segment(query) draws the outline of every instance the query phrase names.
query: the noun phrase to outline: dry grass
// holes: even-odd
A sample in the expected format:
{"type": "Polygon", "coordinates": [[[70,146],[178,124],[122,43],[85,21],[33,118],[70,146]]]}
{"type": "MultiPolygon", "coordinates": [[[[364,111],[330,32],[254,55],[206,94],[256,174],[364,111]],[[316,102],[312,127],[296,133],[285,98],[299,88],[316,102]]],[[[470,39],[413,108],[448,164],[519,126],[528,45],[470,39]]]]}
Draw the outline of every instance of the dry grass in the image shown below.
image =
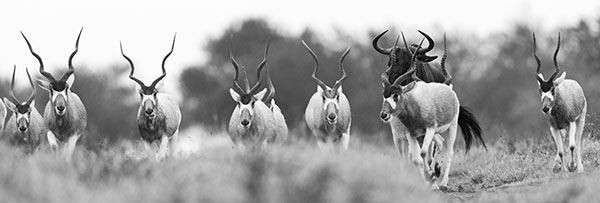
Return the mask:
{"type": "MultiPolygon", "coordinates": [[[[546,141],[526,141],[509,148],[507,143],[499,142],[488,151],[474,150],[466,159],[461,152],[456,153],[448,192],[432,192],[423,182],[419,174],[411,164],[406,165],[398,159],[391,145],[379,146],[363,143],[353,143],[353,150],[338,154],[325,154],[309,143],[284,145],[261,153],[242,152],[232,149],[227,136],[220,134],[190,140],[185,136],[180,136],[184,141],[179,147],[195,153],[179,158],[171,158],[159,164],[146,159],[137,151],[142,151],[138,143],[125,143],[95,152],[78,149],[73,163],[69,164],[43,151],[30,155],[24,155],[7,146],[0,144],[0,194],[3,202],[598,202],[597,192],[600,187],[594,184],[600,175],[596,170],[600,162],[600,142],[594,141],[587,142],[584,147],[584,162],[587,172],[581,175],[563,173],[554,175],[551,170],[554,148],[546,141]]],[[[202,131],[191,131],[192,134],[209,134],[202,131]]]]}

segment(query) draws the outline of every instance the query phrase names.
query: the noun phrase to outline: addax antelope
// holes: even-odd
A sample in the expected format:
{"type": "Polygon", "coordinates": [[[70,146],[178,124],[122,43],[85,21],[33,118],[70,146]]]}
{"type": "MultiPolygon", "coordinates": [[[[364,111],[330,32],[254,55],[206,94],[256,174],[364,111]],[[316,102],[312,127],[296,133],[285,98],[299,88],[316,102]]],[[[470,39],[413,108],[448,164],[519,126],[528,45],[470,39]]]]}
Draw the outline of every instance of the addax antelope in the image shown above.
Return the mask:
{"type": "Polygon", "coordinates": [[[563,140],[565,133],[568,133],[568,143],[571,159],[567,167],[570,172],[576,171],[579,173],[584,171],[581,154],[581,141],[584,128],[587,110],[587,102],[581,86],[575,80],[565,79],[566,71],[558,76],[560,72],[557,57],[560,47],[561,40],[559,32],[557,46],[553,56],[553,60],[555,68],[554,72],[546,81],[540,71],[541,64],[536,52],[536,41],[535,34],[533,34],[533,52],[534,58],[537,64],[536,77],[539,87],[539,91],[541,95],[541,108],[542,112],[550,117],[550,131],[557,147],[557,152],[555,160],[554,172],[559,172],[565,168],[563,164],[564,159],[563,140]]]}
{"type": "Polygon", "coordinates": [[[319,66],[319,62],[316,55],[306,43],[301,41],[314,60],[315,64],[311,78],[317,85],[317,91],[311,97],[305,111],[305,119],[308,126],[311,131],[316,138],[319,148],[324,151],[335,150],[339,148],[348,149],[350,136],[351,118],[351,111],[349,102],[342,90],[342,85],[347,76],[343,64],[345,58],[351,50],[350,46],[345,50],[340,59],[339,64],[341,76],[335,83],[333,87],[327,86],[324,82],[317,78],[316,73],[319,66]]]}
{"type": "Polygon", "coordinates": [[[140,87],[139,93],[141,100],[137,115],[137,124],[140,135],[148,152],[158,160],[162,160],[167,156],[169,149],[173,150],[173,145],[177,140],[181,118],[181,114],[180,109],[176,101],[167,94],[158,91],[156,86],[166,75],[165,62],[172,53],[174,49],[176,33],[173,40],[171,49],[164,58],[162,62],[162,75],[155,79],[150,86],[146,86],[142,81],[133,76],[135,68],[131,59],[124,54],[122,44],[120,43],[121,54],[128,62],[131,69],[129,78],[137,83],[140,87]],[[153,143],[160,142],[158,151],[154,151],[153,143]]]}
{"type": "MultiPolygon", "coordinates": [[[[442,83],[427,83],[420,80],[413,81],[405,85],[401,85],[404,81],[416,76],[416,66],[414,62],[410,70],[397,78],[390,86],[390,98],[383,103],[382,109],[382,113],[389,114],[398,118],[407,130],[405,131],[409,146],[409,156],[414,164],[417,165],[426,181],[430,183],[435,190],[439,186],[447,186],[449,172],[454,151],[454,144],[458,127],[463,128],[470,123],[461,120],[459,113],[459,101],[455,93],[450,86],[442,83]],[[434,177],[434,170],[432,170],[430,164],[425,164],[426,155],[429,153],[430,145],[436,136],[443,133],[447,134],[445,139],[440,142],[445,142],[446,146],[439,146],[444,148],[442,154],[435,157],[443,166],[441,173],[441,180],[434,177]],[[417,138],[424,136],[422,145],[420,146],[417,138]]],[[[466,143],[470,143],[478,138],[483,144],[480,133],[474,135],[463,131],[463,136],[466,143]]],[[[418,49],[412,57],[412,60],[415,60],[418,49]]],[[[466,144],[466,149],[468,152],[470,146],[466,144]]],[[[471,114],[469,119],[474,119],[471,114]]]]}
{"type": "Polygon", "coordinates": [[[36,88],[27,69],[26,70],[30,85],[32,89],[32,93],[26,101],[20,102],[14,93],[14,86],[16,66],[14,66],[11,82],[11,87],[9,91],[9,95],[14,101],[10,101],[7,97],[3,99],[9,109],[14,113],[10,118],[2,134],[4,139],[7,139],[10,144],[17,146],[23,147],[23,150],[27,153],[31,153],[37,150],[41,143],[44,139],[42,138],[47,131],[42,117],[35,107],[35,102],[34,100],[36,92],[36,88]]]}
{"type": "Polygon", "coordinates": [[[7,114],[7,110],[5,105],[3,101],[1,99],[0,101],[0,132],[3,132],[4,126],[4,122],[7,114]]]}
{"type": "Polygon", "coordinates": [[[230,137],[235,145],[242,148],[246,147],[250,149],[265,149],[268,144],[279,144],[284,142],[287,135],[287,126],[279,108],[274,102],[273,97],[275,92],[269,74],[268,76],[270,92],[265,101],[270,103],[270,107],[263,102],[267,89],[259,91],[260,81],[260,73],[266,65],[270,39],[267,43],[264,57],[257,70],[257,81],[251,88],[244,66],[241,67],[245,77],[245,88],[243,89],[238,83],[238,79],[240,66],[234,56],[233,35],[230,40],[230,59],[235,71],[233,86],[229,91],[232,98],[237,104],[230,118],[228,129],[230,137]]]}
{"type": "Polygon", "coordinates": [[[43,116],[45,125],[48,130],[47,137],[51,149],[54,153],[58,148],[58,142],[64,143],[63,156],[67,161],[70,161],[77,142],[80,137],[85,130],[87,125],[87,112],[85,107],[78,95],[71,91],[72,86],[75,78],[74,73],[74,69],[72,61],[78,50],[79,41],[83,28],[81,28],[75,44],[75,49],[70,56],[68,62],[68,70],[64,73],[60,79],[56,79],[52,74],[44,70],[44,66],[41,57],[33,51],[31,44],[22,32],[21,33],[26,42],[31,53],[39,61],[39,71],[47,80],[36,80],[38,85],[49,92],[50,99],[46,105],[43,116]]]}
{"type": "MultiPolygon", "coordinates": [[[[375,37],[372,42],[373,48],[380,53],[388,56],[388,69],[381,74],[381,78],[384,89],[383,96],[384,104],[392,100],[392,89],[391,84],[401,75],[405,73],[414,65],[416,68],[415,77],[412,76],[403,81],[401,85],[406,85],[416,79],[427,83],[430,82],[443,83],[452,87],[451,82],[451,78],[443,66],[436,66],[430,62],[438,58],[435,56],[428,56],[425,54],[434,48],[434,41],[430,36],[423,32],[419,31],[425,38],[429,44],[427,48],[421,50],[420,45],[413,44],[409,47],[406,41],[403,33],[401,33],[404,45],[404,48],[397,47],[398,37],[393,47],[385,49],[378,46],[378,42],[381,37],[388,32],[388,29],[375,37]],[[415,60],[411,60],[414,52],[415,60]]],[[[391,115],[383,112],[379,115],[384,122],[389,122],[392,130],[393,140],[400,156],[404,157],[405,152],[404,143],[407,139],[403,136],[406,130],[405,126],[397,119],[391,115]]],[[[460,106],[459,111],[459,121],[466,125],[460,125],[462,132],[471,135],[481,135],[482,131],[476,118],[466,106],[460,106]]],[[[465,145],[470,146],[472,142],[468,141],[465,145]]],[[[483,141],[480,142],[486,147],[483,141]]],[[[445,56],[442,61],[444,64],[445,56]]],[[[445,42],[445,34],[444,36],[444,44],[445,42]]]]}

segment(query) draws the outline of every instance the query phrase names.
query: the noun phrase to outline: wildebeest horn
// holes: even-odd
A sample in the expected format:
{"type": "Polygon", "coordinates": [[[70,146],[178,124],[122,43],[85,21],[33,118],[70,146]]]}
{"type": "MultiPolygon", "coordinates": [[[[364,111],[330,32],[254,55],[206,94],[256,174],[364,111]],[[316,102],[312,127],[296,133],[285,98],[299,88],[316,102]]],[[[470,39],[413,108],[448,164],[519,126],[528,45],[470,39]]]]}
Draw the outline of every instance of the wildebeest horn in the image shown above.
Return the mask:
{"type": "Polygon", "coordinates": [[[434,42],[432,38],[430,36],[423,32],[419,30],[417,31],[420,33],[427,39],[428,43],[428,47],[422,50],[415,52],[418,54],[424,54],[430,51],[434,48],[434,42]]]}
{"type": "Polygon", "coordinates": [[[391,53],[392,49],[387,49],[381,48],[378,44],[379,39],[389,31],[390,30],[386,30],[376,36],[372,41],[372,45],[375,50],[380,53],[385,55],[389,55],[391,53]]]}
{"type": "Polygon", "coordinates": [[[424,39],[422,39],[417,49],[412,55],[411,60],[412,64],[410,69],[405,73],[400,76],[394,81],[393,86],[400,86],[400,85],[402,82],[410,77],[412,77],[412,74],[416,72],[416,66],[414,62],[415,59],[417,54],[419,51],[421,46],[424,41],[424,39]]]}

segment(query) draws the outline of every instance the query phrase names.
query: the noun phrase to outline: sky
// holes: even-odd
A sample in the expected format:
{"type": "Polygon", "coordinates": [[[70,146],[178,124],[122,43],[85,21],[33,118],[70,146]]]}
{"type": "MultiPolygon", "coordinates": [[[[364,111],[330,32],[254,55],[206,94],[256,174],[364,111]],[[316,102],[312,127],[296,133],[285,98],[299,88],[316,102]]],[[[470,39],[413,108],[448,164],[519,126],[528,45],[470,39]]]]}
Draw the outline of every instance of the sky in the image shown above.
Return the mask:
{"type": "MultiPolygon", "coordinates": [[[[441,30],[469,35],[485,36],[494,33],[510,31],[510,27],[516,23],[525,23],[533,26],[535,30],[551,32],[558,27],[572,25],[581,19],[594,20],[600,11],[600,0],[549,1],[545,0],[510,0],[488,1],[475,0],[385,1],[340,1],[307,0],[299,1],[265,0],[172,1],[138,0],[127,1],[121,0],[88,1],[70,0],[53,0],[49,1],[1,1],[0,6],[0,77],[8,78],[15,63],[24,76],[23,68],[38,69],[37,61],[29,52],[19,30],[26,35],[36,52],[42,56],[46,69],[56,75],[65,72],[69,54],[73,51],[79,28],[84,27],[77,55],[74,60],[75,67],[81,66],[97,71],[113,65],[128,65],[119,52],[119,40],[123,43],[124,51],[135,63],[138,77],[147,83],[160,75],[161,61],[170,48],[173,36],[177,32],[175,50],[167,62],[168,74],[165,84],[166,89],[175,90],[178,78],[180,71],[187,67],[200,65],[207,59],[203,49],[207,41],[220,35],[232,24],[248,18],[264,18],[282,33],[294,35],[309,27],[325,39],[337,30],[353,33],[352,41],[368,44],[373,36],[367,36],[367,30],[383,30],[393,26],[405,29],[441,30]]],[[[26,85],[26,79],[21,79],[17,84],[26,85]]],[[[35,70],[35,77],[41,77],[35,70]]]]}

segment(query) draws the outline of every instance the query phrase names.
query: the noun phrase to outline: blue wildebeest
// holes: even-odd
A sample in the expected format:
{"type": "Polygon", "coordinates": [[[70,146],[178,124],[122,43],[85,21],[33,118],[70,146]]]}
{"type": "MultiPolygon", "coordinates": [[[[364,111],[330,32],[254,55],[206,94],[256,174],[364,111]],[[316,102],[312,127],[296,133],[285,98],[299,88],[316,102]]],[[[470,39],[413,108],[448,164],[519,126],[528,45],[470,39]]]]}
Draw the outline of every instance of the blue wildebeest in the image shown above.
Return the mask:
{"type": "Polygon", "coordinates": [[[22,32],[21,33],[26,42],[31,53],[38,61],[40,66],[39,71],[47,80],[36,80],[37,85],[49,92],[50,99],[46,105],[43,116],[46,127],[48,129],[47,138],[51,149],[54,153],[58,148],[58,142],[65,142],[63,150],[63,157],[68,161],[70,161],[77,142],[80,137],[86,128],[87,124],[87,112],[85,107],[78,95],[71,91],[72,86],[75,78],[72,61],[78,50],[79,41],[83,28],[81,28],[75,44],[75,49],[69,57],[68,66],[68,70],[64,73],[60,79],[55,79],[51,73],[45,71],[41,57],[33,51],[31,44],[22,32]]]}
{"type": "Polygon", "coordinates": [[[27,69],[26,70],[30,85],[32,89],[32,93],[26,101],[20,102],[14,93],[14,86],[16,66],[14,66],[11,82],[11,87],[9,91],[9,95],[14,100],[12,101],[5,97],[4,100],[7,106],[13,113],[8,122],[7,125],[2,134],[3,138],[8,140],[9,143],[15,146],[23,147],[23,150],[27,153],[32,153],[37,150],[44,139],[42,138],[47,131],[42,117],[35,107],[35,102],[34,100],[36,92],[36,87],[27,69]]]}
{"type": "Polygon", "coordinates": [[[349,102],[342,90],[342,85],[347,76],[343,64],[345,58],[351,50],[350,46],[345,50],[340,59],[339,66],[341,72],[341,76],[331,88],[315,76],[319,66],[319,62],[317,56],[303,40],[303,45],[315,61],[315,64],[311,78],[317,85],[317,91],[312,95],[306,108],[305,115],[306,123],[314,136],[316,137],[319,148],[323,151],[339,150],[339,148],[347,150],[349,145],[351,121],[351,111],[349,102]]]}
{"type": "Polygon", "coordinates": [[[267,57],[270,40],[267,42],[264,57],[257,69],[257,81],[251,88],[244,66],[241,67],[245,77],[245,89],[238,84],[238,79],[240,66],[236,60],[234,56],[233,36],[231,36],[230,43],[230,59],[235,71],[233,83],[233,87],[228,90],[232,98],[237,104],[232,113],[230,119],[228,126],[228,132],[233,143],[240,148],[247,148],[254,150],[265,149],[268,144],[280,144],[284,142],[287,136],[287,126],[278,106],[274,102],[273,98],[275,91],[268,74],[270,95],[264,101],[269,102],[269,106],[263,102],[267,89],[259,91],[260,81],[260,72],[265,68],[267,61],[267,57]]]}
{"type": "MultiPolygon", "coordinates": [[[[398,119],[406,128],[405,133],[409,146],[409,156],[413,163],[418,166],[425,180],[431,184],[432,188],[436,189],[440,186],[447,186],[449,172],[454,151],[453,147],[456,137],[457,130],[459,126],[467,125],[470,123],[460,122],[460,118],[459,101],[455,93],[450,86],[442,83],[427,83],[420,80],[414,80],[406,85],[402,85],[404,81],[416,77],[416,65],[412,62],[411,69],[396,79],[393,83],[389,84],[390,88],[391,99],[383,104],[382,109],[382,113],[390,114],[398,119]],[[439,148],[444,148],[441,155],[436,156],[436,160],[444,166],[441,172],[441,179],[436,179],[434,170],[430,165],[425,163],[428,154],[430,154],[432,140],[433,142],[437,134],[447,134],[446,139],[441,139],[439,148]],[[423,137],[422,145],[419,145],[418,137],[423,137]]],[[[483,142],[479,134],[473,135],[462,132],[466,143],[479,139],[483,142]]],[[[415,60],[417,51],[411,58],[415,60]]],[[[468,115],[470,119],[474,119],[472,115],[468,115]]],[[[468,152],[470,146],[465,146],[468,152]]]]}
{"type": "Polygon", "coordinates": [[[541,95],[541,108],[542,112],[550,117],[550,131],[557,147],[557,152],[555,160],[554,172],[559,172],[565,168],[563,164],[563,139],[568,131],[568,144],[571,156],[571,160],[567,167],[570,172],[576,171],[580,173],[584,171],[581,154],[581,141],[584,128],[587,111],[587,102],[583,90],[577,81],[570,79],[565,79],[566,71],[558,76],[560,72],[557,57],[560,47],[561,40],[559,32],[557,46],[553,58],[555,69],[553,74],[546,81],[540,71],[540,60],[536,54],[536,41],[535,34],[533,34],[533,52],[534,58],[537,64],[536,77],[539,87],[539,91],[541,95]]]}
{"type": "Polygon", "coordinates": [[[180,109],[176,101],[168,94],[160,92],[156,86],[166,75],[165,62],[172,53],[174,49],[176,35],[175,33],[170,52],[167,53],[162,62],[162,75],[155,79],[150,86],[146,86],[141,80],[133,76],[135,69],[132,60],[123,53],[122,43],[120,43],[121,55],[128,61],[131,71],[128,77],[140,86],[139,93],[141,100],[137,115],[137,126],[145,147],[150,156],[154,156],[159,161],[164,160],[168,154],[170,148],[173,152],[173,147],[177,140],[181,118],[181,114],[180,109]],[[155,142],[160,142],[158,150],[153,146],[155,142]]]}
{"type": "MultiPolygon", "coordinates": [[[[434,46],[434,42],[432,38],[422,31],[419,31],[425,38],[428,42],[429,46],[421,50],[420,45],[413,44],[409,47],[403,35],[404,49],[397,46],[398,39],[392,48],[385,49],[378,46],[378,42],[381,37],[388,32],[388,29],[375,37],[372,42],[373,48],[380,53],[388,56],[388,69],[382,73],[381,78],[384,89],[383,94],[383,103],[393,103],[392,92],[393,89],[391,85],[396,81],[399,76],[405,73],[414,65],[415,69],[415,75],[402,81],[401,85],[405,85],[417,79],[427,83],[429,82],[443,83],[449,85],[452,89],[451,79],[444,68],[430,63],[438,57],[436,56],[427,56],[426,53],[432,50],[434,46]],[[414,52],[415,61],[411,60],[414,52]]],[[[460,106],[459,111],[459,122],[463,125],[459,125],[463,133],[470,137],[475,136],[485,148],[485,144],[481,138],[482,132],[476,117],[464,106],[460,106]]],[[[400,156],[404,157],[405,151],[403,142],[407,139],[403,136],[406,129],[399,120],[387,113],[381,112],[380,117],[385,122],[389,122],[392,130],[393,140],[400,156]]],[[[469,149],[472,141],[468,139],[465,144],[469,149]]]]}

